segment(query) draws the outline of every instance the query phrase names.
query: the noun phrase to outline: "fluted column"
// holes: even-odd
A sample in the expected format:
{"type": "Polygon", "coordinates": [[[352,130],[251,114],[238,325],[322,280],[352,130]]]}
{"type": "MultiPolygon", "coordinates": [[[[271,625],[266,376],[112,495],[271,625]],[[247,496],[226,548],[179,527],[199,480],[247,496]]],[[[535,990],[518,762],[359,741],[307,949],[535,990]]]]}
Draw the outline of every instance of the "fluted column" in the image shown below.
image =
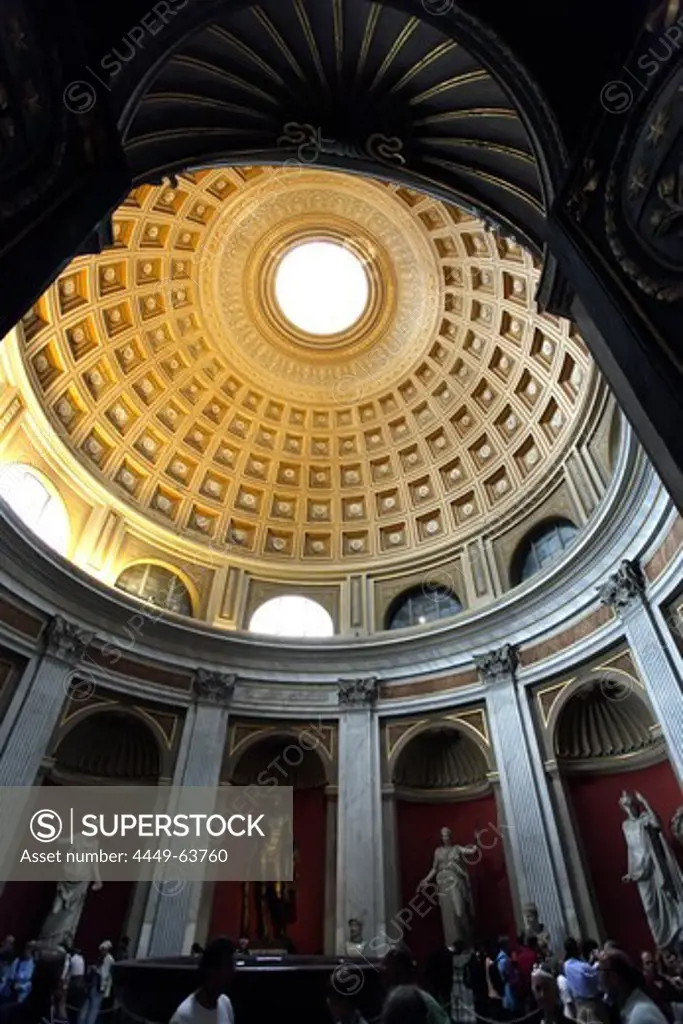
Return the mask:
{"type": "Polygon", "coordinates": [[[667,743],[670,759],[679,779],[683,784],[683,694],[681,680],[660,630],[660,625],[646,596],[646,582],[638,561],[623,560],[619,569],[599,590],[602,603],[611,606],[621,618],[630,649],[667,743]]]}
{"type": "MultiPolygon", "coordinates": [[[[234,691],[236,676],[197,670],[193,680],[195,703],[188,709],[172,784],[176,787],[212,787],[218,785],[226,740],[230,702],[234,691]]],[[[159,956],[187,954],[194,940],[200,905],[202,881],[187,882],[180,878],[165,884],[154,884],[151,888],[146,915],[141,934],[138,955],[159,956]]]]}
{"type": "Polygon", "coordinates": [[[378,688],[376,679],[360,679],[339,682],[339,764],[336,951],[340,956],[345,953],[348,921],[354,917],[363,923],[363,937],[367,943],[384,934],[384,893],[379,731],[375,708],[378,688]]]}
{"type": "Polygon", "coordinates": [[[516,648],[506,645],[475,660],[486,689],[488,716],[500,778],[500,788],[513,863],[513,872],[520,905],[535,903],[540,919],[550,933],[554,948],[559,949],[566,934],[576,934],[578,923],[571,892],[568,873],[544,778],[542,762],[528,708],[517,690],[516,674],[518,661],[516,648]]]}
{"type": "MultiPolygon", "coordinates": [[[[0,754],[0,786],[30,786],[34,784],[42,759],[58,722],[60,713],[69,694],[69,685],[83,660],[93,636],[57,615],[47,628],[45,652],[37,663],[31,663],[8,711],[9,728],[3,738],[0,754]]],[[[85,666],[82,673],[88,675],[85,666]]]]}

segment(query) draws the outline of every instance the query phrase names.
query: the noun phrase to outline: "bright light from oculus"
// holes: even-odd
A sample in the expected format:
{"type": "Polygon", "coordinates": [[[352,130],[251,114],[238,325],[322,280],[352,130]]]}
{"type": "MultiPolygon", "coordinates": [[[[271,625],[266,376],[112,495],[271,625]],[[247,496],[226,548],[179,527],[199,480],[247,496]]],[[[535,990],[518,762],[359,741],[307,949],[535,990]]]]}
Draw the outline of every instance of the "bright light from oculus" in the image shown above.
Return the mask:
{"type": "Polygon", "coordinates": [[[367,305],[369,294],[368,278],[361,260],[343,245],[324,241],[304,242],[291,249],[282,259],[275,275],[275,294],[282,313],[297,328],[311,335],[324,336],[335,335],[352,327],[362,315],[367,305]]]}

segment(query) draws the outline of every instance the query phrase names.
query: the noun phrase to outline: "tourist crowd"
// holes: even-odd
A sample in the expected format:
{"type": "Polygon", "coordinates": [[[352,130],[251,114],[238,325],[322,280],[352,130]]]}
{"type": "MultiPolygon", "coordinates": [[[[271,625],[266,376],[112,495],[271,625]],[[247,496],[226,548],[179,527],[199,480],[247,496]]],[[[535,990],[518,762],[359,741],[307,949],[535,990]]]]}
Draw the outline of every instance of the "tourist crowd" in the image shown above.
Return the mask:
{"type": "Polygon", "coordinates": [[[113,988],[112,967],[116,959],[126,959],[129,955],[129,939],[122,938],[114,956],[113,944],[107,940],[100,942],[97,957],[89,964],[82,952],[68,939],[56,950],[46,950],[36,941],[28,942],[19,950],[15,950],[15,938],[9,934],[0,947],[0,1024],[32,1024],[35,1006],[43,1006],[46,998],[46,987],[55,986],[49,997],[50,1010],[46,1021],[64,1021],[68,1024],[97,1024],[98,1020],[113,1009],[113,988]]]}
{"type": "MultiPolygon", "coordinates": [[[[527,937],[512,952],[508,939],[500,939],[494,948],[469,951],[459,943],[444,957],[433,958],[423,985],[418,984],[417,967],[407,946],[397,945],[388,950],[379,966],[383,991],[383,1008],[376,1024],[473,1024],[477,1021],[537,1024],[664,1024],[683,1023],[683,958],[671,953],[643,953],[640,967],[613,941],[600,946],[594,941],[579,942],[567,938],[563,957],[556,957],[534,936],[527,937]],[[439,965],[449,962],[451,970],[441,970],[439,965]]],[[[236,1024],[232,1006],[226,991],[232,979],[234,946],[229,939],[218,939],[201,953],[198,989],[180,1004],[170,1024],[236,1024]]],[[[375,1024],[363,1017],[355,994],[345,991],[345,971],[332,975],[327,1002],[333,1024],[375,1024]]]]}
{"type": "MultiPolygon", "coordinates": [[[[364,1017],[355,994],[345,990],[343,970],[332,974],[327,997],[328,1021],[338,1024],[488,1024],[683,1024],[683,957],[673,952],[643,952],[638,965],[614,942],[566,940],[562,956],[556,956],[533,935],[511,947],[507,939],[499,939],[494,948],[467,950],[462,943],[430,959],[421,984],[412,954],[402,943],[389,948],[379,964],[383,1000],[380,1016],[364,1017]]],[[[0,948],[0,1024],[106,1024],[106,1014],[114,1009],[111,972],[115,959],[129,957],[127,940],[113,954],[111,942],[101,942],[97,960],[88,966],[82,953],[71,944],[57,950],[42,949],[34,942],[17,952],[10,936],[0,948]]],[[[198,986],[176,1009],[169,1024],[255,1024],[235,1018],[229,992],[234,972],[235,947],[230,939],[220,938],[192,951],[198,962],[198,986]]],[[[320,1020],[301,1024],[325,1024],[320,1020]]]]}

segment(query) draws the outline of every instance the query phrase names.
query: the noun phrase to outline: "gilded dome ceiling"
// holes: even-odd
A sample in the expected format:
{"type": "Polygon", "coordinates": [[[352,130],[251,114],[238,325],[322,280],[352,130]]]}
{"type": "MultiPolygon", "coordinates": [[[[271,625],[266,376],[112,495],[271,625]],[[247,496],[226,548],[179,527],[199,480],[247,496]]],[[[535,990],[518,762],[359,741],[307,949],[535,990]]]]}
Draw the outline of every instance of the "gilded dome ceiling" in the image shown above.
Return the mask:
{"type": "Polygon", "coordinates": [[[541,482],[558,471],[591,399],[596,372],[585,347],[568,322],[537,313],[533,297],[539,274],[530,255],[463,211],[403,187],[338,173],[293,166],[222,168],[183,174],[170,184],[138,187],[113,217],[114,244],[99,255],[76,258],[22,322],[21,350],[25,368],[52,430],[99,482],[157,526],[260,564],[361,567],[444,550],[533,497],[541,482]],[[343,246],[363,268],[368,299],[348,329],[325,335],[305,333],[286,317],[278,297],[278,271],[288,253],[313,241],[343,246]]]}

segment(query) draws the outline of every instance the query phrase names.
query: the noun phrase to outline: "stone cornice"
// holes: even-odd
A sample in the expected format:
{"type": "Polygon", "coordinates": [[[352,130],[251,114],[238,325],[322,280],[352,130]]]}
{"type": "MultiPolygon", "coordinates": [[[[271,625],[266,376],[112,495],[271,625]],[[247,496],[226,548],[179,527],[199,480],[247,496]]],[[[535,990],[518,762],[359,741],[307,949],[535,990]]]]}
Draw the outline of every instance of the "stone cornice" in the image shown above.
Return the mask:
{"type": "MultiPolygon", "coordinates": [[[[204,663],[230,664],[241,677],[233,710],[266,714],[266,695],[271,713],[277,707],[289,716],[288,691],[294,687],[298,693],[296,714],[324,707],[327,714],[336,715],[336,687],[341,676],[359,678],[377,674],[382,684],[400,685],[411,681],[472,671],[472,650],[493,650],[509,640],[522,648],[558,631],[563,622],[580,618],[596,608],[595,590],[615,564],[615,551],[633,556],[657,543],[656,539],[670,523],[670,505],[648,463],[638,450],[626,445],[607,500],[587,526],[570,556],[559,563],[556,571],[503,596],[493,605],[467,614],[428,633],[383,634],[305,643],[256,640],[248,635],[229,633],[171,616],[147,621],[135,644],[135,656],[190,675],[195,668],[197,646],[201,646],[204,663]],[[308,701],[304,699],[309,684],[325,684],[325,691],[318,686],[308,701]]],[[[56,611],[52,595],[59,592],[61,609],[84,629],[93,629],[103,641],[130,651],[130,641],[123,639],[129,618],[145,614],[137,602],[104,586],[78,568],[67,563],[15,529],[16,519],[4,508],[0,512],[0,543],[5,538],[0,584],[12,590],[22,602],[47,618],[56,611]]],[[[459,691],[381,702],[382,713],[402,712],[419,704],[420,709],[468,700],[482,685],[475,682],[459,691]]],[[[531,670],[529,678],[550,672],[567,654],[560,652],[531,670]]],[[[621,625],[616,621],[598,632],[601,645],[617,636],[621,625]]],[[[154,685],[149,694],[160,700],[161,687],[154,685]]],[[[584,643],[592,648],[598,640],[591,635],[584,643]]],[[[175,693],[168,697],[184,703],[183,695],[175,693]]],[[[527,683],[527,670],[521,669],[522,682],[527,683]]],[[[8,646],[14,645],[8,632],[8,646]]]]}

